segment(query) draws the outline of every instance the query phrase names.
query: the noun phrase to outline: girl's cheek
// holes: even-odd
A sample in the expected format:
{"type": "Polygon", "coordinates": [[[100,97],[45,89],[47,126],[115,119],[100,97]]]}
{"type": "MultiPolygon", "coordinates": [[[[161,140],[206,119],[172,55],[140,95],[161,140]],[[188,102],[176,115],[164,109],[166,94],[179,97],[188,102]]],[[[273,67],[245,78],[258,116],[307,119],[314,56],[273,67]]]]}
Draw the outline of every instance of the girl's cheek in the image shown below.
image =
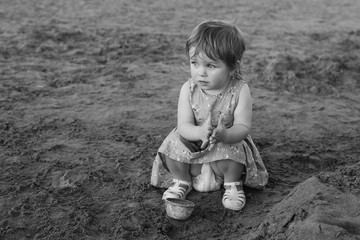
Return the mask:
{"type": "Polygon", "coordinates": [[[191,71],[191,76],[194,77],[198,76],[197,75],[197,72],[194,70],[191,71]]]}

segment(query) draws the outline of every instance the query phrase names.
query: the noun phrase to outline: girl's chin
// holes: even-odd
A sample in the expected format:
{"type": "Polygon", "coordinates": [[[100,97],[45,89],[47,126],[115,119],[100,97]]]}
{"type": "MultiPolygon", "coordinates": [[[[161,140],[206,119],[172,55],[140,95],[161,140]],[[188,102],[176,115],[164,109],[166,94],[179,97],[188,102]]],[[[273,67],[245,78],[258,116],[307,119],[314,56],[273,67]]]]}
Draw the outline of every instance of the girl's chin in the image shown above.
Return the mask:
{"type": "Polygon", "coordinates": [[[199,88],[204,91],[209,91],[214,90],[212,88],[207,86],[203,86],[199,85],[199,88]]]}
{"type": "Polygon", "coordinates": [[[211,88],[209,84],[210,83],[204,82],[197,82],[197,84],[198,84],[200,88],[205,90],[206,89],[210,90],[211,88]]]}

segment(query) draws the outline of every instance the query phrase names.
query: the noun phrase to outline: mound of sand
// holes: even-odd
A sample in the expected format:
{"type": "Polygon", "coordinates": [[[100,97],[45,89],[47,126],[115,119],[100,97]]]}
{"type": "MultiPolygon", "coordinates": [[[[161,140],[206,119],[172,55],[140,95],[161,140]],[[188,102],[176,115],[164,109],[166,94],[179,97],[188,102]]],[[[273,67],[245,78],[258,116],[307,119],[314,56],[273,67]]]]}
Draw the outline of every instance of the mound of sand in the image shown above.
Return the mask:
{"type": "Polygon", "coordinates": [[[312,239],[316,240],[327,239],[360,239],[360,194],[359,190],[360,172],[360,162],[352,166],[348,166],[331,173],[321,173],[306,180],[293,189],[281,202],[274,206],[262,223],[257,229],[244,237],[244,239],[312,239]]]}

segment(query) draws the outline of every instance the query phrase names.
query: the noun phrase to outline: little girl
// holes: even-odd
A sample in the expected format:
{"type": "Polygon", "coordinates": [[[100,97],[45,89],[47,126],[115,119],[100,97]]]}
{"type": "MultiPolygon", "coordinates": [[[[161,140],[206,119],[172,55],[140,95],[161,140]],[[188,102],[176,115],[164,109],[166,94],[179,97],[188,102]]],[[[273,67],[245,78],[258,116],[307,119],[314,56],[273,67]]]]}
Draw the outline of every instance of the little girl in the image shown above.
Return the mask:
{"type": "Polygon", "coordinates": [[[178,104],[178,115],[177,126],[165,139],[159,149],[153,165],[151,184],[158,187],[165,187],[167,179],[164,168],[171,173],[172,184],[164,193],[162,199],[177,198],[185,199],[186,195],[193,189],[200,192],[217,191],[223,185],[225,189],[222,201],[225,208],[239,210],[243,208],[246,201],[242,183],[249,187],[260,188],[266,186],[268,175],[258,151],[249,135],[252,122],[252,102],[249,87],[240,74],[240,61],[245,50],[245,44],[240,30],[236,26],[226,21],[213,20],[203,22],[195,28],[186,43],[186,49],[190,63],[191,77],[181,88],[178,104]]]}

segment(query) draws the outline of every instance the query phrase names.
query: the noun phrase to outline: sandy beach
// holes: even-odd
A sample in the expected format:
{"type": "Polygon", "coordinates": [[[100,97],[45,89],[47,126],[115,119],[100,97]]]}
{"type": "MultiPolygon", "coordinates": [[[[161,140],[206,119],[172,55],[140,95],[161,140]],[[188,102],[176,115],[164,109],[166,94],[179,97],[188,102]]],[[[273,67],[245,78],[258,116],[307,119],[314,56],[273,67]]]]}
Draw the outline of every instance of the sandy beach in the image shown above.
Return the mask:
{"type": "Polygon", "coordinates": [[[181,1],[169,0],[150,1],[140,0],[57,0],[2,0],[0,4],[0,240],[31,239],[67,240],[108,239],[267,239],[315,239],[360,239],[360,0],[306,0],[181,1]],[[242,62],[253,99],[253,124],[251,134],[269,172],[269,183],[264,190],[245,188],[247,203],[242,211],[236,212],[225,210],[221,203],[224,190],[207,193],[192,192],[186,197],[196,205],[190,218],[181,222],[167,217],[161,197],[165,189],[156,188],[150,185],[151,166],[161,142],[176,125],[176,110],[180,86],[190,77],[187,57],[185,55],[185,42],[193,27],[203,20],[214,18],[232,20],[243,30],[248,46],[242,62]]]}

